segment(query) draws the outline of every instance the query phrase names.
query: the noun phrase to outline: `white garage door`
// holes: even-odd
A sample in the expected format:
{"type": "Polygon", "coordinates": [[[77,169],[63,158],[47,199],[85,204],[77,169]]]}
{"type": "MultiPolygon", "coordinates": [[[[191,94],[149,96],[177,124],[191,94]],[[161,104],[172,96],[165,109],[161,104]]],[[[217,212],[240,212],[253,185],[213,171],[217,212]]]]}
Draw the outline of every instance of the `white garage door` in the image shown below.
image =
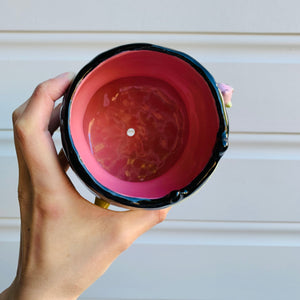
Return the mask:
{"type": "MultiPolygon", "coordinates": [[[[230,148],[207,184],[195,195],[173,208],[166,221],[137,240],[132,247],[117,259],[108,272],[82,295],[81,299],[122,300],[167,300],[298,299],[300,295],[300,98],[300,2],[296,0],[258,0],[244,1],[234,0],[186,1],[170,0],[98,0],[75,1],[1,0],[0,8],[0,180],[0,289],[4,289],[13,279],[17,263],[19,232],[19,214],[16,197],[17,169],[12,137],[11,111],[25,100],[38,82],[65,71],[77,71],[98,53],[117,45],[134,42],[150,42],[184,51],[193,56],[211,71],[217,81],[225,81],[235,88],[233,108],[229,110],[230,125],[230,148]]],[[[84,187],[76,183],[83,194],[92,199],[84,187]]],[[[59,145],[59,133],[56,138],[59,145]]]]}

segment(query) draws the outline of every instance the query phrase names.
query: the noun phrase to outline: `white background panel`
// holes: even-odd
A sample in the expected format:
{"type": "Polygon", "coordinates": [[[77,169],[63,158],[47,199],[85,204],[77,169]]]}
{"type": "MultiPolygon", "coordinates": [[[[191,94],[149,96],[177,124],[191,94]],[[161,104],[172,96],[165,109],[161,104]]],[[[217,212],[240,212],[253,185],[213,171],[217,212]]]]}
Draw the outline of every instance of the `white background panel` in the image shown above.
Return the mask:
{"type": "MultiPolygon", "coordinates": [[[[165,299],[170,300],[207,300],[230,299],[238,300],[269,299],[275,300],[296,299],[300,292],[300,280],[299,271],[300,251],[299,247],[277,247],[233,246],[161,245],[157,246],[151,245],[136,244],[118,258],[104,276],[87,290],[79,299],[91,299],[108,300],[125,299],[136,300],[140,299],[155,300],[165,299]]],[[[12,242],[0,243],[1,250],[0,264],[4,266],[7,273],[0,275],[0,288],[4,288],[10,282],[14,275],[13,269],[17,263],[12,259],[18,255],[18,244],[12,242]],[[4,261],[3,257],[10,257],[4,261]]]]}
{"type": "MultiPolygon", "coordinates": [[[[261,221],[296,222],[300,221],[300,210],[299,199],[300,191],[298,174],[300,169],[300,135],[254,135],[230,134],[230,148],[221,160],[215,171],[205,184],[198,191],[178,205],[169,213],[168,219],[189,220],[261,221]]],[[[0,137],[0,162],[2,173],[6,175],[0,183],[0,187],[5,197],[1,197],[1,204],[0,217],[17,217],[19,213],[16,199],[17,167],[12,140],[12,132],[1,132],[0,137]]],[[[68,172],[78,190],[92,202],[93,196],[72,172],[68,172]]],[[[60,149],[60,136],[58,132],[55,137],[58,149],[60,149]]]]}
{"type": "Polygon", "coordinates": [[[206,1],[190,0],[181,1],[177,0],[154,0],[150,2],[145,0],[103,0],[99,1],[95,0],[80,1],[74,2],[70,0],[65,1],[53,0],[47,5],[38,0],[2,0],[1,5],[2,13],[0,21],[0,30],[18,30],[37,31],[41,30],[50,31],[149,31],[186,32],[231,32],[260,33],[264,32],[279,33],[297,33],[300,29],[299,23],[295,21],[298,17],[297,8],[298,0],[255,0],[249,1],[229,0],[225,1],[215,0],[206,1]]]}
{"type": "Polygon", "coordinates": [[[291,299],[300,293],[299,282],[299,248],[280,247],[276,248],[262,247],[230,247],[192,246],[188,247],[182,246],[165,246],[155,247],[138,245],[122,256],[103,278],[86,293],[87,297],[101,294],[102,299],[118,298],[133,299],[137,298],[148,299],[191,299],[195,300],[238,299],[248,300],[259,299],[291,299]],[[113,291],[106,289],[112,279],[115,283],[113,291]]]}
{"type": "Polygon", "coordinates": [[[249,37],[230,35],[225,38],[220,35],[215,36],[199,35],[171,35],[152,34],[148,36],[137,34],[120,35],[96,34],[15,34],[8,33],[0,34],[0,43],[2,47],[0,51],[0,68],[5,71],[0,73],[0,81],[5,83],[0,91],[0,128],[11,128],[11,120],[10,116],[13,109],[29,97],[35,86],[41,81],[65,71],[77,72],[96,55],[119,44],[142,41],[153,42],[184,51],[196,58],[211,72],[217,81],[230,83],[235,89],[233,108],[229,111],[231,132],[258,132],[295,133],[300,132],[300,122],[297,107],[300,102],[298,87],[300,71],[300,40],[298,36],[283,37],[281,41],[278,37],[268,36],[249,37]]]}
{"type": "MultiPolygon", "coordinates": [[[[41,81],[64,71],[77,71],[97,54],[118,45],[134,42],[149,42],[184,51],[199,60],[214,76],[217,81],[224,81],[234,87],[233,107],[229,110],[230,128],[230,147],[212,176],[198,192],[172,209],[167,220],[138,239],[133,246],[117,259],[107,273],[85,292],[80,300],[251,300],[257,299],[268,300],[298,299],[300,294],[300,196],[299,174],[300,166],[300,119],[299,115],[300,45],[299,0],[210,1],[124,0],[51,1],[48,5],[39,0],[2,0],[0,4],[0,169],[0,266],[0,290],[8,286],[14,276],[17,262],[19,234],[19,211],[17,201],[17,165],[13,143],[11,117],[12,110],[29,97],[34,87],[41,81]]],[[[68,173],[82,194],[92,201],[93,197],[71,172],[68,173]]],[[[54,137],[59,148],[59,132],[54,137]]]]}

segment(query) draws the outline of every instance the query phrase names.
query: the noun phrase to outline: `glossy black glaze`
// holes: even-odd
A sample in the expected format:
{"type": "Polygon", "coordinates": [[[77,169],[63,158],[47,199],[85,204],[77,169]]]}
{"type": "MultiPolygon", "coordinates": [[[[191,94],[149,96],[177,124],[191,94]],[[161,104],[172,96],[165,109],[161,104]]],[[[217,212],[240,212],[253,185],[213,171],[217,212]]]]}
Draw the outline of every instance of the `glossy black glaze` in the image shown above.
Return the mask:
{"type": "Polygon", "coordinates": [[[150,209],[166,207],[179,201],[190,195],[202,185],[214,170],[218,162],[228,147],[229,128],[227,116],[222,97],[211,74],[198,62],[187,54],[178,51],[155,45],[142,43],[131,44],[120,46],[105,52],[97,56],[89,63],[80,70],[70,86],[64,97],[62,106],[60,122],[62,143],[65,154],[72,168],[85,184],[96,194],[112,203],[115,203],[131,207],[144,208],[150,209]],[[103,61],[115,55],[125,51],[132,51],[143,50],[157,51],[178,57],[191,65],[197,72],[201,74],[208,84],[215,100],[216,107],[219,115],[220,123],[215,146],[211,157],[208,163],[201,173],[188,185],[184,188],[170,193],[161,198],[156,199],[138,198],[127,197],[116,193],[108,189],[96,181],[84,165],[75,149],[69,129],[69,113],[72,96],[77,86],[83,78],[103,61]]]}

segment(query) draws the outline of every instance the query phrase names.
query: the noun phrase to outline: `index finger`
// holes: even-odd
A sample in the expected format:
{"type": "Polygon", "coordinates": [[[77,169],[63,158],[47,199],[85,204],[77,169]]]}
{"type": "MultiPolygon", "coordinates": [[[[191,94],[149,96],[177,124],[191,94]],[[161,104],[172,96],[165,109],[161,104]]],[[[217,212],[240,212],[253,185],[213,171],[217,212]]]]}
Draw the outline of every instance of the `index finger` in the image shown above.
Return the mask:
{"type": "Polygon", "coordinates": [[[48,130],[48,126],[54,106],[54,102],[59,99],[63,95],[70,83],[73,77],[73,73],[67,72],[56,77],[43,82],[37,86],[32,95],[28,101],[27,105],[23,113],[22,118],[26,120],[27,124],[37,129],[48,130]]]}
{"type": "Polygon", "coordinates": [[[26,106],[18,118],[15,123],[15,131],[19,148],[21,150],[31,176],[32,180],[39,183],[48,184],[50,177],[52,183],[57,184],[57,182],[63,180],[62,176],[66,177],[65,174],[60,166],[59,162],[52,138],[48,128],[55,101],[61,97],[71,82],[71,73],[65,73],[52,79],[50,79],[40,84],[36,89],[28,101],[26,106]]]}

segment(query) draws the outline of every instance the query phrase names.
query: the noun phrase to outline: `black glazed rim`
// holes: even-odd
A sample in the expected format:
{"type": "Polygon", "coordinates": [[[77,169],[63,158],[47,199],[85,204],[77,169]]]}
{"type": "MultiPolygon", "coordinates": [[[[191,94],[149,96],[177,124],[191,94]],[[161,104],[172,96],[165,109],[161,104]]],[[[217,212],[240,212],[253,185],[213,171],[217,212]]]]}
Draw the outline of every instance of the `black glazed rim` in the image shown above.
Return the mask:
{"type": "Polygon", "coordinates": [[[185,53],[160,46],[144,43],[136,43],[119,46],[100,54],[81,69],[74,79],[64,96],[61,111],[60,125],[63,148],[66,156],[73,170],[81,179],[96,195],[100,195],[113,203],[118,203],[122,205],[133,207],[150,209],[166,207],[180,201],[194,192],[204,183],[214,170],[223,154],[228,147],[229,127],[228,120],[222,97],[211,74],[196,60],[185,53]],[[107,59],[122,52],[129,51],[135,51],[138,50],[144,50],[160,52],[177,57],[190,64],[206,81],[209,86],[214,98],[220,122],[215,144],[213,152],[211,157],[205,168],[201,172],[193,181],[182,189],[173,191],[163,197],[155,199],[145,198],[137,198],[124,196],[113,191],[105,187],[95,179],[83,164],[75,148],[69,129],[69,114],[72,97],[79,83],[95,68],[102,62],[107,59]]]}

